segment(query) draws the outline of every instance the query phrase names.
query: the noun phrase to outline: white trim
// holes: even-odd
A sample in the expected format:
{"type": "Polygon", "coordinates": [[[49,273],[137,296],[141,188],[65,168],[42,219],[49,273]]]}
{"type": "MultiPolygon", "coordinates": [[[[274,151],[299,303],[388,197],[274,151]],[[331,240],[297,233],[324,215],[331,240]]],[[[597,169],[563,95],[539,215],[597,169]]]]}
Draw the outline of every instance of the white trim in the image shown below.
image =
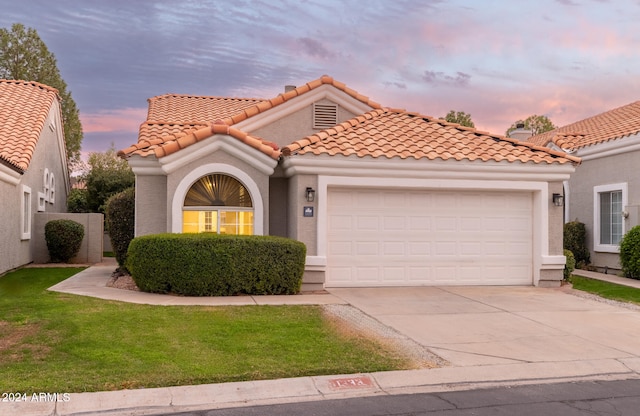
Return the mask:
{"type": "Polygon", "coordinates": [[[42,192],[39,192],[37,193],[38,197],[37,210],[38,212],[42,212],[46,211],[46,194],[42,192]]]}
{"type": "Polygon", "coordinates": [[[209,174],[220,173],[232,176],[239,180],[249,192],[252,200],[254,212],[254,235],[264,235],[264,208],[261,194],[259,188],[252,178],[243,171],[231,165],[217,163],[213,163],[197,167],[182,178],[173,195],[171,207],[171,233],[182,233],[182,214],[183,204],[187,193],[193,184],[202,177],[209,174]]]}
{"type": "Polygon", "coordinates": [[[232,137],[227,135],[216,134],[206,139],[185,148],[175,153],[159,159],[149,157],[145,158],[134,156],[128,159],[129,164],[135,174],[146,175],[152,175],[169,174],[183,167],[191,164],[205,155],[211,154],[221,150],[247,163],[265,175],[272,175],[278,162],[278,161],[232,137]]]}
{"type": "Polygon", "coordinates": [[[19,185],[21,177],[21,173],[14,170],[0,163],[0,181],[8,183],[12,185],[19,185]]]}
{"type": "Polygon", "coordinates": [[[326,256],[306,256],[305,265],[305,271],[325,271],[326,269],[327,261],[326,256]]]}
{"type": "Polygon", "coordinates": [[[51,205],[55,203],[55,177],[53,172],[50,172],[49,179],[50,183],[49,184],[49,190],[48,201],[51,205]]]}
{"type": "Polygon", "coordinates": [[[570,201],[571,197],[570,190],[570,184],[568,180],[563,181],[564,199],[564,223],[571,222],[570,217],[571,219],[570,212],[570,201]]]}
{"type": "Polygon", "coordinates": [[[234,127],[244,131],[251,132],[261,128],[267,126],[280,119],[310,106],[315,102],[322,99],[327,99],[336,103],[341,107],[354,114],[362,114],[371,111],[372,107],[329,84],[325,84],[285,102],[275,107],[273,111],[268,110],[251,117],[236,124],[234,127]]]}
{"type": "Polygon", "coordinates": [[[329,187],[361,187],[402,189],[461,190],[528,191],[533,193],[533,216],[532,220],[533,228],[532,256],[533,260],[533,284],[537,286],[540,279],[540,269],[556,268],[560,256],[549,256],[549,217],[548,186],[547,182],[492,180],[494,181],[478,180],[431,179],[422,179],[374,177],[356,177],[326,176],[318,176],[317,203],[317,256],[326,259],[327,253],[327,196],[329,187]]]}
{"type": "Polygon", "coordinates": [[[289,177],[299,174],[320,175],[331,175],[369,177],[380,176],[383,171],[386,178],[456,179],[478,179],[493,180],[508,177],[513,180],[528,181],[561,181],[568,180],[570,176],[575,170],[575,166],[569,163],[562,165],[544,165],[529,163],[492,162],[452,161],[434,160],[353,158],[337,156],[323,157],[286,157],[282,164],[285,175],[289,177]]]}
{"type": "MultiPolygon", "coordinates": [[[[626,182],[624,183],[619,183],[594,186],[593,191],[593,232],[594,236],[593,243],[593,250],[596,252],[619,253],[619,244],[600,244],[600,199],[599,195],[602,193],[614,191],[622,191],[622,203],[623,211],[628,205],[628,186],[626,182]]],[[[623,232],[624,230],[624,220],[623,222],[623,232]]]]}
{"type": "Polygon", "coordinates": [[[636,134],[629,136],[623,137],[592,145],[578,149],[575,153],[576,156],[582,158],[583,161],[591,160],[640,150],[640,134],[636,134]]]}
{"type": "Polygon", "coordinates": [[[22,185],[22,191],[20,201],[21,201],[20,222],[20,232],[22,240],[27,240],[31,239],[31,228],[32,208],[31,197],[32,193],[31,188],[25,185],[22,185]]]}

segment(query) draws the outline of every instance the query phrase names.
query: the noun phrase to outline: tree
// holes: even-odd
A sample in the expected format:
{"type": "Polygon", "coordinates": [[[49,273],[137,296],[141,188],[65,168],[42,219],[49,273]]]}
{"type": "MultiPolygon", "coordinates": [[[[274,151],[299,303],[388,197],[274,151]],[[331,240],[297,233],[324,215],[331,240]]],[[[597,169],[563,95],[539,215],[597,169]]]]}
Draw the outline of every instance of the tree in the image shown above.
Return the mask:
{"type": "Polygon", "coordinates": [[[444,118],[447,122],[459,124],[466,127],[475,128],[475,125],[471,118],[471,115],[464,112],[458,111],[450,110],[444,118]]]}
{"type": "Polygon", "coordinates": [[[135,177],[126,160],[118,157],[113,144],[111,148],[104,153],[94,152],[90,154],[88,159],[89,171],[83,176],[86,186],[86,190],[87,206],[91,212],[105,212],[105,205],[108,199],[113,195],[123,191],[128,188],[133,187],[135,182],[135,177]]]}
{"type": "Polygon", "coordinates": [[[533,115],[523,120],[519,120],[513,123],[510,128],[506,132],[506,136],[509,136],[510,133],[517,128],[517,124],[523,123],[526,130],[530,130],[534,136],[549,131],[553,130],[557,128],[551,121],[549,118],[543,115],[533,115]]]}
{"type": "Polygon", "coordinates": [[[62,112],[64,127],[64,131],[68,162],[70,164],[78,161],[80,157],[80,151],[83,134],[78,109],[60,74],[54,54],[50,52],[45,44],[40,38],[35,29],[25,28],[23,24],[16,23],[12,25],[11,30],[0,28],[0,79],[12,79],[38,82],[57,89],[61,99],[62,112]]]}

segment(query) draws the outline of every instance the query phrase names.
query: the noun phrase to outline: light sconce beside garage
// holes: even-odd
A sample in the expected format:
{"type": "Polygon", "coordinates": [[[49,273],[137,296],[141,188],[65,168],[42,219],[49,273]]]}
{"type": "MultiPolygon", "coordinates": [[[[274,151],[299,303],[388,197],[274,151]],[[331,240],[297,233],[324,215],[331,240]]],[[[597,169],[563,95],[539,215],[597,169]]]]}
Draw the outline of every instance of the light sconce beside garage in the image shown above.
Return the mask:
{"type": "Polygon", "coordinates": [[[552,197],[553,204],[556,206],[560,206],[559,207],[564,205],[564,199],[563,195],[556,193],[554,193],[552,197]]]}
{"type": "Polygon", "coordinates": [[[313,202],[315,199],[315,191],[313,188],[309,187],[307,187],[305,193],[305,197],[308,202],[313,202]]]}

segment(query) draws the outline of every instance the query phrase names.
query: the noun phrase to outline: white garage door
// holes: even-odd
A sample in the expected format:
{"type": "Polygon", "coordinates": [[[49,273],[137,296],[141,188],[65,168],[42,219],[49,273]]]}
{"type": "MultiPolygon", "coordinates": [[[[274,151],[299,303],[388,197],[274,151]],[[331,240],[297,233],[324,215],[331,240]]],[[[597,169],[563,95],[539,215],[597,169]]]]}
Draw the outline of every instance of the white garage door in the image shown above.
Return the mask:
{"type": "Polygon", "coordinates": [[[326,287],[404,286],[435,285],[532,285],[532,194],[527,192],[484,192],[329,188],[328,195],[327,266],[326,287]]]}

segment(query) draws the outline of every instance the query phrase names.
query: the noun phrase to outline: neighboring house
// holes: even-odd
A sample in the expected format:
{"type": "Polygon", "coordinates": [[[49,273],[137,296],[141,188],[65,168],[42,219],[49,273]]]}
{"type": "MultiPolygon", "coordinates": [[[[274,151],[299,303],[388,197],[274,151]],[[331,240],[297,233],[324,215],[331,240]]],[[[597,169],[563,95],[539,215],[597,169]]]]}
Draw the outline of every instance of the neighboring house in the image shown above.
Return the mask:
{"type": "Polygon", "coordinates": [[[285,92],[269,100],[175,95],[164,95],[150,98],[147,121],[141,125],[138,143],[120,151],[136,174],[136,236],[164,232],[206,232],[280,235],[303,241],[308,248],[303,290],[345,286],[496,285],[559,286],[565,259],[562,253],[562,208],[552,205],[552,194],[562,192],[562,183],[571,176],[579,159],[557,151],[479,131],[407,111],[385,108],[326,75],[299,87],[285,87],[285,92]]]}
{"type": "Polygon", "coordinates": [[[66,200],[69,189],[68,176],[60,100],[57,90],[36,82],[5,80],[0,80],[0,196],[0,274],[9,270],[33,261],[33,232],[34,216],[36,212],[66,212],[66,200]]]}
{"type": "Polygon", "coordinates": [[[632,227],[640,223],[640,101],[635,102],[530,138],[529,142],[568,152],[582,159],[582,164],[565,184],[565,217],[567,221],[577,220],[585,224],[587,231],[587,243],[591,253],[591,264],[602,269],[619,269],[619,242],[623,235],[632,227]]]}

